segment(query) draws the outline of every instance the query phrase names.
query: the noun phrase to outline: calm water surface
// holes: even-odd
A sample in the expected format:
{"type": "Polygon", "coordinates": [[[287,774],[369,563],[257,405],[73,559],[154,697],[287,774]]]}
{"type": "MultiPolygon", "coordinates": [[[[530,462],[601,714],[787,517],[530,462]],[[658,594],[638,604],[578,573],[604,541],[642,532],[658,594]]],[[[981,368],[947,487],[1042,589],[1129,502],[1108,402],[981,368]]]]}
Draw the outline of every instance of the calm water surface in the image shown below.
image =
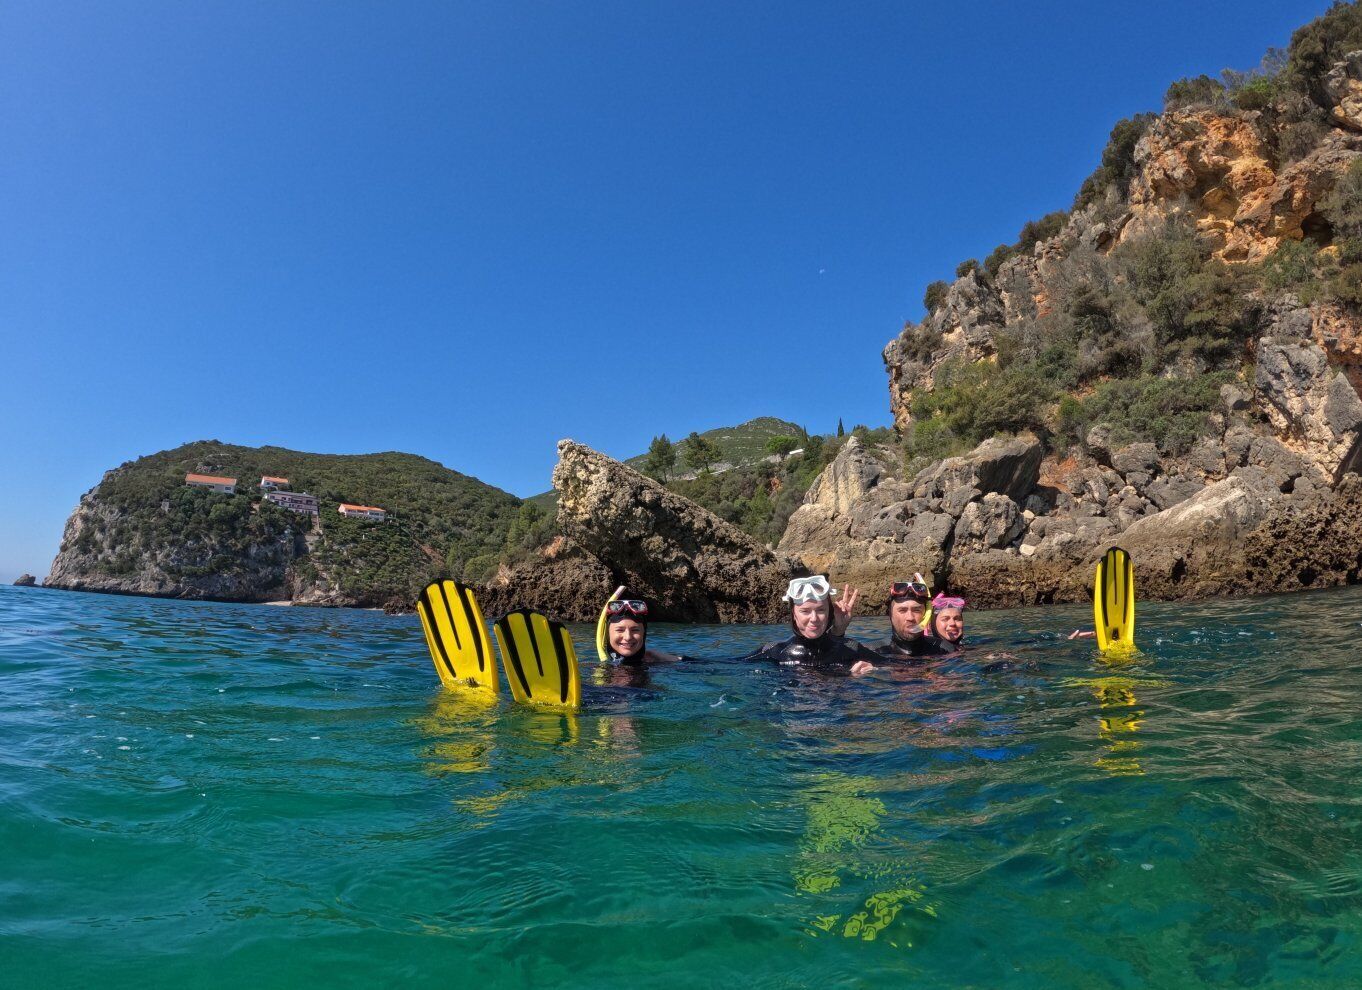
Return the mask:
{"type": "MultiPolygon", "coordinates": [[[[1362,589],[1141,610],[1139,657],[1117,666],[1063,633],[1091,621],[1086,608],[1030,610],[972,616],[973,657],[856,679],[809,677],[723,661],[781,633],[766,627],[654,627],[653,645],[715,659],[656,670],[646,683],[603,683],[595,662],[585,663],[584,710],[574,718],[474,702],[440,691],[416,619],[370,613],[184,603],[0,587],[0,985],[19,987],[571,986],[924,987],[1357,986],[1362,982],[1362,589]]],[[[882,637],[883,621],[860,619],[852,635],[882,637]]],[[[573,631],[585,659],[593,638],[585,627],[573,631]]]]}

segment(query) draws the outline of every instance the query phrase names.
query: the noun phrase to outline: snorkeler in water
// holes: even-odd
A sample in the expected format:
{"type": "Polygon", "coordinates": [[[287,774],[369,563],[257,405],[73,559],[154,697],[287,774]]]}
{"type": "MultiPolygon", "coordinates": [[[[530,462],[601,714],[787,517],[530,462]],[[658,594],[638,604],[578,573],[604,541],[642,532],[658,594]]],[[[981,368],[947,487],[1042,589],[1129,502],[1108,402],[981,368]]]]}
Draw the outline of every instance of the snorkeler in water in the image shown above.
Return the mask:
{"type": "Polygon", "coordinates": [[[781,601],[791,604],[790,619],[793,635],[785,640],[766,645],[742,660],[770,660],[778,663],[842,671],[858,676],[872,671],[880,656],[855,641],[846,639],[835,631],[834,622],[839,620],[843,629],[849,620],[849,609],[841,610],[834,607],[833,596],[837,594],[823,574],[792,579],[781,601]]]}
{"type": "Polygon", "coordinates": [[[947,655],[955,651],[942,643],[936,636],[928,635],[923,627],[923,620],[931,595],[921,575],[915,575],[913,581],[896,581],[890,584],[887,610],[891,626],[890,636],[887,640],[870,648],[886,659],[909,659],[947,655]]]}
{"type": "Polygon", "coordinates": [[[967,603],[963,597],[949,596],[944,593],[938,593],[932,600],[932,630],[931,637],[943,653],[952,654],[962,652],[964,648],[964,619],[963,612],[967,603]]]}
{"type": "Polygon", "coordinates": [[[646,642],[649,611],[646,599],[623,597],[627,588],[620,586],[604,606],[598,627],[598,646],[603,661],[626,666],[637,666],[652,662],[667,662],[682,659],[676,655],[649,649],[646,642]]]}

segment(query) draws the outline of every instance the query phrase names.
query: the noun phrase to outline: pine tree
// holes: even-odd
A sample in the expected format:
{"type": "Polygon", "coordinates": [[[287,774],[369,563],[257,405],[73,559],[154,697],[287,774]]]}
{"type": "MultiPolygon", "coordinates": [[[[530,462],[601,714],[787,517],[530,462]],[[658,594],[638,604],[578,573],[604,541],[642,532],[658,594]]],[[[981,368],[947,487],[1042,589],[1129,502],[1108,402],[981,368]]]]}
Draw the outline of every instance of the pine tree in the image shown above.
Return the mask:
{"type": "Polygon", "coordinates": [[[652,439],[644,465],[645,472],[663,482],[667,480],[676,462],[676,452],[670,440],[665,433],[652,439]]]}
{"type": "Polygon", "coordinates": [[[707,470],[718,458],[718,448],[711,442],[693,430],[682,443],[683,457],[687,464],[697,470],[707,470]]]}
{"type": "Polygon", "coordinates": [[[837,438],[841,438],[845,436],[845,432],[843,422],[841,418],[839,417],[836,434],[837,438]]]}

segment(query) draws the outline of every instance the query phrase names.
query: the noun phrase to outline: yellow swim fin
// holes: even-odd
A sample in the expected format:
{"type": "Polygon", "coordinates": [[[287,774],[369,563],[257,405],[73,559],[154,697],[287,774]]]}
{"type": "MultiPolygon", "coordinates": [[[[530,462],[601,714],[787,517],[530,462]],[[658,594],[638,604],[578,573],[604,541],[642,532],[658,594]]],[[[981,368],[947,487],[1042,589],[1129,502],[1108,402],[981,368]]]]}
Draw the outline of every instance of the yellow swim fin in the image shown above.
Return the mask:
{"type": "Polygon", "coordinates": [[[497,620],[494,629],[508,683],[516,700],[524,703],[574,709],[580,706],[580,684],[577,658],[571,638],[563,625],[528,609],[518,609],[497,620]]]}
{"type": "Polygon", "coordinates": [[[448,689],[472,687],[496,693],[498,689],[496,666],[484,619],[472,589],[456,581],[445,580],[429,584],[422,592],[416,604],[433,663],[443,685],[448,689]]]}
{"type": "Polygon", "coordinates": [[[1099,648],[1104,651],[1115,649],[1129,650],[1134,648],[1135,612],[1135,587],[1132,561],[1128,553],[1119,547],[1108,550],[1096,568],[1094,595],[1094,622],[1099,648]]]}

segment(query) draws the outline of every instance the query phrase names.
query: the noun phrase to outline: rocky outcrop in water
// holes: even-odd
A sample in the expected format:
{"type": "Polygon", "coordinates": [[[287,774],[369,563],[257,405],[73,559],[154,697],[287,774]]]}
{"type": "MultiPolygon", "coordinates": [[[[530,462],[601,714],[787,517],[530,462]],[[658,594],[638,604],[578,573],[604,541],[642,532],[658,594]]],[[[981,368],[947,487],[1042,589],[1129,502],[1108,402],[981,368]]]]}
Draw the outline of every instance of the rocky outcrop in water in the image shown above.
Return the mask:
{"type": "MultiPolygon", "coordinates": [[[[1231,464],[1151,458],[1149,450],[1123,448],[1112,455],[1113,467],[1075,456],[1062,463],[1047,457],[1043,470],[1021,502],[1000,491],[981,492],[973,486],[941,490],[941,495],[898,497],[918,487],[886,475],[840,508],[814,494],[802,508],[801,526],[790,530],[780,548],[804,556],[812,569],[829,571],[834,580],[860,584],[868,610],[883,608],[888,582],[921,571],[938,587],[949,586],[985,608],[1088,600],[1093,566],[1109,546],[1120,544],[1134,555],[1144,598],[1189,599],[1266,590],[1284,579],[1291,587],[1322,587],[1357,579],[1362,550],[1356,532],[1362,524],[1362,478],[1348,473],[1333,491],[1322,469],[1261,436],[1242,444],[1231,464]],[[800,535],[843,532],[847,533],[835,547],[801,544],[800,535]],[[869,518],[879,523],[871,529],[858,522],[869,518]]],[[[856,448],[842,452],[848,462],[868,456],[856,448]]]]}
{"type": "Polygon", "coordinates": [[[517,608],[527,607],[563,621],[595,622],[604,601],[621,582],[607,565],[580,545],[560,535],[529,561],[514,567],[502,567],[494,578],[479,589],[479,599],[488,620],[517,608]]]}
{"type": "Polygon", "coordinates": [[[1352,353],[1359,337],[1358,319],[1337,311],[1322,325],[1319,310],[1285,301],[1267,314],[1266,334],[1254,344],[1258,359],[1252,380],[1224,385],[1208,432],[1185,452],[1172,455],[1150,441],[1114,445],[1110,426],[1094,425],[1081,447],[1048,454],[1035,436],[988,440],[968,455],[940,461],[907,478],[895,461],[854,441],[848,442],[793,516],[779,547],[835,579],[861,584],[869,609],[882,607],[887,582],[920,571],[938,586],[949,585],[983,605],[1004,606],[1088,599],[1093,565],[1107,547],[1119,543],[1133,554],[1145,597],[1180,599],[1274,588],[1274,571],[1289,568],[1291,586],[1315,588],[1357,579],[1356,517],[1362,514],[1362,483],[1356,474],[1362,454],[1362,403],[1346,372],[1329,361],[1330,351],[1352,353]]]}
{"type": "Polygon", "coordinates": [[[19,587],[31,587],[36,585],[36,579],[32,574],[24,573],[17,578],[14,582],[14,586],[19,587]]]}
{"type": "Polygon", "coordinates": [[[503,571],[481,591],[489,614],[525,604],[569,621],[595,621],[604,600],[619,584],[650,601],[653,620],[693,622],[763,622],[783,618],[787,607],[779,602],[791,575],[807,573],[799,561],[775,552],[724,520],[627,466],[571,440],[559,443],[559,461],[552,477],[558,496],[558,525],[561,535],[531,561],[503,571]]]}
{"type": "Polygon", "coordinates": [[[1033,437],[989,440],[968,456],[944,459],[909,479],[899,478],[897,467],[851,437],[807,494],[804,503],[791,517],[779,549],[798,558],[815,571],[831,574],[836,581],[858,584],[869,608],[883,606],[889,582],[920,572],[937,586],[945,582],[953,552],[1011,546],[1021,535],[1025,524],[1018,499],[1024,500],[1037,483],[1042,454],[1039,441],[1033,437]]]}
{"type": "Polygon", "coordinates": [[[1008,491],[935,465],[911,478],[889,457],[855,499],[833,503],[812,490],[781,544],[789,552],[818,551],[819,560],[879,583],[877,559],[932,574],[989,605],[1086,599],[1093,561],[1115,541],[1133,552],[1145,595],[1178,599],[1263,589],[1271,558],[1287,562],[1297,587],[1316,587],[1357,579],[1353,550],[1332,541],[1349,538],[1362,458],[1362,304],[1357,166],[1362,154],[1362,55],[1339,46],[1356,39],[1357,10],[1339,7],[1293,39],[1289,71],[1252,92],[1206,79],[1185,81],[1170,91],[1169,110],[1122,122],[1074,209],[1028,225],[1015,245],[1001,247],[983,263],[965,262],[953,283],[932,286],[925,320],[905,328],[883,351],[895,425],[909,441],[953,428],[984,433],[959,411],[986,407],[993,395],[968,392],[971,382],[1002,386],[998,399],[1025,410],[1011,418],[1040,434],[1036,474],[1008,491]],[[1172,381],[1200,387],[1191,416],[1180,419],[1172,381]],[[835,554],[823,551],[838,532],[848,541],[835,554]],[[1044,405],[1025,407],[1026,396],[1037,394],[1044,405]]]}

